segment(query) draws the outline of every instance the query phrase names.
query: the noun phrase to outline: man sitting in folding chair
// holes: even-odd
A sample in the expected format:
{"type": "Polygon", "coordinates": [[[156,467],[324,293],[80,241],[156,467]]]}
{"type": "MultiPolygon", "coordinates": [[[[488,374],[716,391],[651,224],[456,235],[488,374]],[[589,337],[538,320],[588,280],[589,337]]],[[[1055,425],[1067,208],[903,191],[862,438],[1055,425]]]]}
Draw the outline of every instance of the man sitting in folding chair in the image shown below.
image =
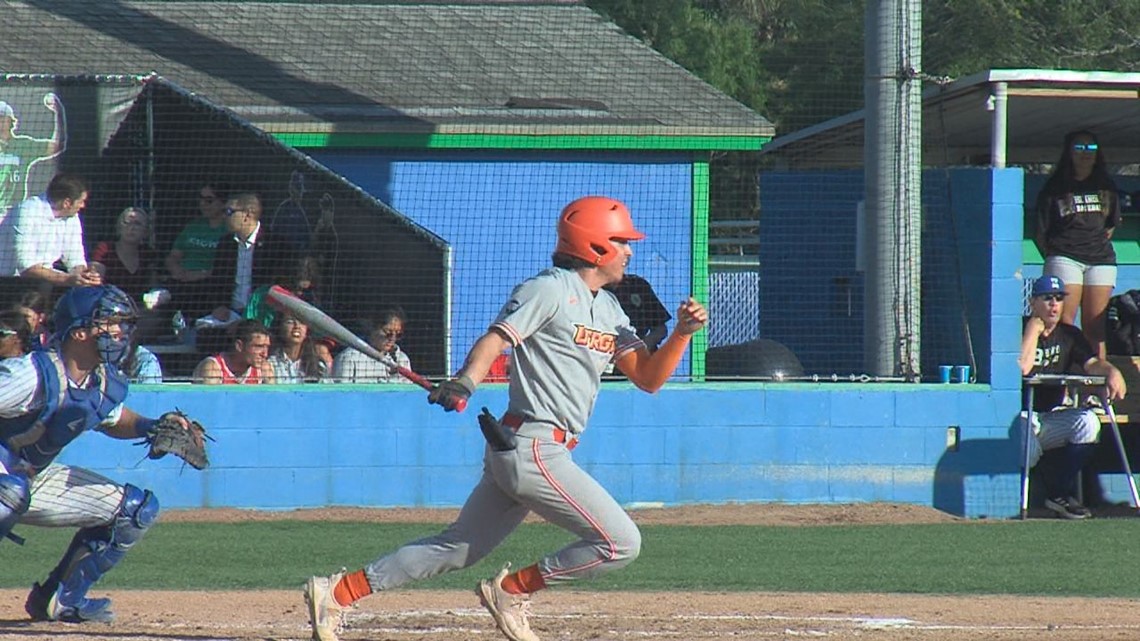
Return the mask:
{"type": "MultiPolygon", "coordinates": [[[[1080,374],[1104,376],[1109,403],[1126,395],[1126,384],[1120,371],[1106,360],[1100,359],[1079,328],[1061,321],[1062,306],[1066,295],[1063,282],[1055,276],[1043,276],[1035,281],[1031,296],[1031,311],[1024,328],[1019,363],[1023,376],[1043,374],[1080,374]]],[[[1091,409],[1075,407],[1066,404],[1067,397],[1065,385],[1039,386],[1033,399],[1034,429],[1039,447],[1028,444],[1032,452],[1029,462],[1033,466],[1044,450],[1063,448],[1057,469],[1042,480],[1046,487],[1045,506],[1064,519],[1084,519],[1092,514],[1076,499],[1079,474],[1093,453],[1100,430],[1100,421],[1091,409]]]]}

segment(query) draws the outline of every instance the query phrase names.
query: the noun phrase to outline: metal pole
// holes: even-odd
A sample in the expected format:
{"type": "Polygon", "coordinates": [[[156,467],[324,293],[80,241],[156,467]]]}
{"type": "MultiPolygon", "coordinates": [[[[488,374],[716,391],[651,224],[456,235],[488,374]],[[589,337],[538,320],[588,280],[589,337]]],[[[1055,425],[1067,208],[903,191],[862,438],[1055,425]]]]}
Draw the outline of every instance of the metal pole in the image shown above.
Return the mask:
{"type": "Polygon", "coordinates": [[[921,82],[921,21],[918,0],[870,0],[865,8],[865,111],[864,156],[865,178],[865,236],[868,248],[865,298],[864,363],[867,372],[879,375],[900,375],[915,379],[919,374],[921,243],[921,82]]]}
{"type": "Polygon", "coordinates": [[[443,315],[444,369],[444,376],[450,376],[454,373],[451,354],[452,342],[453,283],[454,265],[453,247],[449,244],[444,249],[443,299],[444,303],[443,315]]]}
{"type": "Polygon", "coordinates": [[[993,91],[991,96],[992,112],[991,163],[994,168],[1005,168],[1006,164],[1008,121],[1008,102],[1007,98],[1008,84],[1004,82],[999,82],[993,84],[993,91]]]}

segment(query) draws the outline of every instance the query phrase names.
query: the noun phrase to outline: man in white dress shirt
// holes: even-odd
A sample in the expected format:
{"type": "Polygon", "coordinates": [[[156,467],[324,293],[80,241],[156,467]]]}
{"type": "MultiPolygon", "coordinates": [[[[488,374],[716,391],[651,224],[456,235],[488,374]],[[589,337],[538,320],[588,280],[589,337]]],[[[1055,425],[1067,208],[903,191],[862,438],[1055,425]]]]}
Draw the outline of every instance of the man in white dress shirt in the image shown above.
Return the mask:
{"type": "Polygon", "coordinates": [[[25,200],[7,215],[0,224],[0,278],[5,278],[5,296],[15,289],[38,288],[48,293],[51,287],[94,286],[102,284],[101,274],[87,264],[79,215],[85,206],[88,198],[88,187],[83,179],[73,174],[61,173],[52,178],[45,193],[25,200]],[[56,262],[62,262],[66,271],[55,268],[56,262]]]}

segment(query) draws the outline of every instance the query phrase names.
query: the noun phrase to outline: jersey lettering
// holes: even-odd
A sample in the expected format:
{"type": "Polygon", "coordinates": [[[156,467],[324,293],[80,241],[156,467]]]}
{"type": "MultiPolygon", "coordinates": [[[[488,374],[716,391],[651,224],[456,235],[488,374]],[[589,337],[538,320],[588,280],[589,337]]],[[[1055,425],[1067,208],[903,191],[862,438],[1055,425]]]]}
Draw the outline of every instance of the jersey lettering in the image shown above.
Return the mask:
{"type": "Polygon", "coordinates": [[[1050,345],[1043,348],[1039,346],[1036,351],[1035,362],[1035,366],[1044,368],[1051,365],[1055,365],[1060,362],[1061,352],[1061,345],[1050,345]]]}
{"type": "Polygon", "coordinates": [[[1077,194],[1072,194],[1066,197],[1062,198],[1058,201],[1058,212],[1061,217],[1064,218],[1077,214],[1100,214],[1105,211],[1101,201],[1106,200],[1099,191],[1095,193],[1077,194]]]}
{"type": "Polygon", "coordinates": [[[616,345],[617,337],[616,333],[608,333],[579,324],[575,324],[575,328],[574,341],[576,345],[582,346],[593,351],[605,354],[614,354],[616,350],[616,345]]]}
{"type": "Polygon", "coordinates": [[[187,240],[187,244],[190,246],[206,249],[216,249],[220,242],[220,239],[211,240],[194,237],[187,240]]]}

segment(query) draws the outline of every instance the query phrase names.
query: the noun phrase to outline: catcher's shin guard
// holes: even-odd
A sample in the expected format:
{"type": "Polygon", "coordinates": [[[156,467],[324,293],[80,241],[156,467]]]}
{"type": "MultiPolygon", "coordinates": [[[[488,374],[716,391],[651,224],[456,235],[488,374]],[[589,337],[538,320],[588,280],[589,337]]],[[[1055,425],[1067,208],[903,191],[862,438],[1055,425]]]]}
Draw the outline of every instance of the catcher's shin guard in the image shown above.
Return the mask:
{"type": "Polygon", "coordinates": [[[23,543],[21,538],[11,533],[12,529],[30,506],[30,490],[27,480],[24,476],[4,473],[0,473],[0,541],[7,537],[18,543],[23,543]]]}
{"type": "Polygon", "coordinates": [[[109,525],[82,529],[77,532],[64,556],[44,584],[44,589],[57,590],[58,605],[65,607],[79,607],[83,602],[89,588],[109,570],[120,561],[133,544],[138,541],[155,520],[159,511],[158,499],[149,491],[127,484],[124,488],[124,496],[113,522],[109,525]]]}

